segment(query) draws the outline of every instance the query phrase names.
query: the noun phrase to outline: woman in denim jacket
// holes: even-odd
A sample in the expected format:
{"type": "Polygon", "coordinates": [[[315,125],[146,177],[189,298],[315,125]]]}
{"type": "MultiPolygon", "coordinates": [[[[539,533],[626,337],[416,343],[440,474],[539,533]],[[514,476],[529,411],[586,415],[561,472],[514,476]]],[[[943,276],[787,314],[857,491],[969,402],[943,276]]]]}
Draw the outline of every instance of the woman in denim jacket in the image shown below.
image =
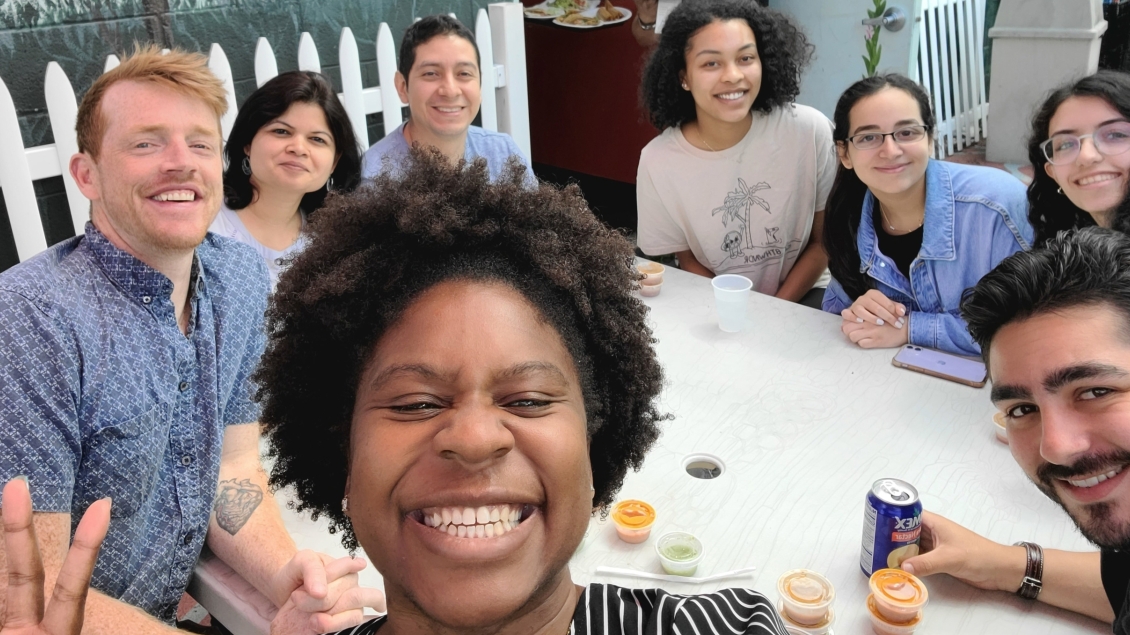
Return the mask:
{"type": "Polygon", "coordinates": [[[855,83],[839,98],[834,117],[836,143],[841,165],[828,200],[824,239],[833,278],[824,296],[823,309],[843,316],[841,328],[850,341],[864,348],[898,347],[909,343],[964,355],[980,354],[957,310],[963,293],[1008,255],[1031,247],[1033,236],[1028,220],[1024,185],[1006,172],[992,168],[948,163],[930,159],[934,119],[928,96],[918,84],[899,74],[870,77],[855,83]]]}

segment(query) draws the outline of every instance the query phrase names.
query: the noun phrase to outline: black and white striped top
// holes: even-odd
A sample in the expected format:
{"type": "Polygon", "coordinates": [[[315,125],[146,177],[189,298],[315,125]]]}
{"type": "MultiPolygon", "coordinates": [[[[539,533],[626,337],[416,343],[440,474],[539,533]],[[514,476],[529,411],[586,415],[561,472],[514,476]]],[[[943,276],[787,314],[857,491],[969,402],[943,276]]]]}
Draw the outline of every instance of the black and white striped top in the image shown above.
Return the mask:
{"type": "MultiPolygon", "coordinates": [[[[687,635],[710,633],[730,635],[788,635],[784,624],[769,600],[757,591],[741,588],[732,588],[702,595],[678,595],[659,589],[631,589],[602,584],[589,584],[579,601],[573,619],[570,635],[687,635]]],[[[341,631],[335,635],[371,635],[377,633],[386,618],[382,616],[352,628],[341,631]]]]}

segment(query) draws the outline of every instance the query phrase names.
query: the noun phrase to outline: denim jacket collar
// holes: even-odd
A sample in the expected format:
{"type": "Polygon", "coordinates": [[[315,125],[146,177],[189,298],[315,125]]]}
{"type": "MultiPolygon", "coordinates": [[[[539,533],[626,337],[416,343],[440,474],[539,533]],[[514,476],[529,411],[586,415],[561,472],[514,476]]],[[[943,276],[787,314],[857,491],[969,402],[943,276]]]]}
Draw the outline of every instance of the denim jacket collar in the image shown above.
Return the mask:
{"type": "MultiPolygon", "coordinates": [[[[950,172],[943,162],[930,159],[926,171],[926,201],[924,218],[923,239],[918,258],[924,259],[953,261],[956,257],[954,232],[955,218],[955,202],[950,172]]],[[[878,254],[878,245],[873,220],[877,201],[869,190],[865,196],[858,230],[857,243],[859,249],[861,272],[870,270],[878,254]]]]}

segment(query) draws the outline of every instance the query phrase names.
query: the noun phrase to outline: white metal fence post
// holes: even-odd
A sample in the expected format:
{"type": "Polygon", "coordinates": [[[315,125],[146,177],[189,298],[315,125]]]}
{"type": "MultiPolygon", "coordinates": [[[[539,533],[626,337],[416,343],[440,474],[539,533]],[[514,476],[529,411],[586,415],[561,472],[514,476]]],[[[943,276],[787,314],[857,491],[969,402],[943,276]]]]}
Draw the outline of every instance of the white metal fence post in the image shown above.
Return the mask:
{"type": "Polygon", "coordinates": [[[266,82],[278,75],[277,61],[272,48],[268,40],[264,37],[260,37],[257,42],[254,58],[254,68],[257,87],[261,87],[266,82]]]}
{"type": "Polygon", "coordinates": [[[60,173],[63,179],[72,221],[76,234],[82,234],[89,216],[90,203],[78,188],[69,170],[70,158],[78,152],[77,139],[75,128],[77,116],[77,106],[76,97],[72,85],[60,65],[53,61],[48,64],[45,80],[45,97],[55,142],[54,146],[60,173]]]}
{"type": "Polygon", "coordinates": [[[366,121],[365,105],[363,95],[363,84],[358,49],[356,41],[350,28],[345,26],[342,30],[339,42],[339,60],[342,88],[342,103],[351,121],[357,141],[362,148],[368,148],[368,132],[366,121]]]}
{"type": "Polygon", "coordinates": [[[211,71],[220,79],[224,86],[227,99],[227,110],[221,118],[221,127],[223,139],[226,141],[229,136],[237,114],[238,109],[231,67],[225,54],[219,44],[213,43],[210,50],[208,65],[211,71]]]}
{"type": "Polygon", "coordinates": [[[523,5],[515,1],[489,4],[489,14],[492,34],[494,59],[502,62],[505,74],[504,86],[497,91],[498,125],[500,130],[509,134],[527,158],[532,157],[529,124],[527,76],[526,72],[523,5]]]}
{"type": "Polygon", "coordinates": [[[299,70],[308,71],[321,72],[320,58],[311,35],[307,31],[301,34],[298,50],[298,66],[299,70]]]}
{"type": "Polygon", "coordinates": [[[378,78],[381,98],[384,135],[388,134],[403,122],[402,105],[395,87],[395,77],[397,70],[397,56],[394,40],[390,29],[387,24],[382,22],[379,27],[376,43],[376,59],[378,67],[378,78]]]}
{"type": "Polygon", "coordinates": [[[481,95],[481,123],[483,128],[492,131],[498,131],[497,93],[497,74],[494,63],[493,40],[489,18],[486,10],[480,9],[477,14],[475,24],[475,35],[480,55],[481,95]]]}
{"type": "Polygon", "coordinates": [[[5,83],[0,78],[0,182],[19,259],[23,261],[46,249],[47,245],[38,207],[15,107],[5,83]]]}

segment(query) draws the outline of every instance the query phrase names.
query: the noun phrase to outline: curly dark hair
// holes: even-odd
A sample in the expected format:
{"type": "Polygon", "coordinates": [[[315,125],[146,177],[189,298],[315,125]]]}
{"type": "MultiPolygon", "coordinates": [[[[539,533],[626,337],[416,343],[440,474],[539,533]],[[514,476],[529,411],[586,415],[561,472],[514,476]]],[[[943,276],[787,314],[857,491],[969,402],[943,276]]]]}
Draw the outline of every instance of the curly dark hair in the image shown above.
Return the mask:
{"type": "Polygon", "coordinates": [[[577,187],[527,186],[525,168],[514,159],[493,185],[484,159],[452,166],[437,150],[415,147],[403,172],[385,172],[350,195],[332,195],[309,227],[310,244],[283,274],[267,313],[268,346],[255,377],[274,466],[269,480],[274,487],[295,486],[299,509],[329,517],[332,531],[343,531],[343,545],[356,549],[357,541],[341,506],[346,481],[353,407],[359,381],[379,340],[421,293],[442,281],[455,279],[503,282],[520,292],[560,334],[578,370],[585,402],[596,507],[612,503],[629,467],[637,470],[659,434],[656,398],[662,386],[662,371],[651,345],[655,342],[645,320],[647,309],[634,294],[638,278],[629,241],[594,218],[577,187]]]}
{"type": "Polygon", "coordinates": [[[686,54],[690,39],[701,29],[714,21],[743,20],[748,23],[755,36],[762,73],[760,89],[750,110],[768,113],[774,108],[789,105],[800,92],[801,73],[810,60],[814,49],[803,32],[783,13],[763,7],[750,0],[684,0],[668,16],[657,46],[646,64],[641,87],[641,100],[652,124],[660,130],[694,121],[697,115],[693,95],[681,87],[680,73],[686,69],[686,54]]]}
{"type": "Polygon", "coordinates": [[[250,180],[250,175],[243,173],[242,163],[247,156],[244,149],[251,144],[259,130],[282,115],[295,103],[315,104],[321,108],[334,139],[337,156],[337,164],[326,185],[303,196],[299,208],[310,215],[322,206],[332,181],[333,189],[345,192],[351,191],[360,180],[361,152],[350,120],[329,79],[320,73],[309,71],[288,71],[280,74],[265,83],[248,97],[238,113],[224,150],[227,166],[223,178],[225,203],[231,210],[240,210],[248,206],[255,197],[255,189],[250,180]]]}
{"type": "MultiPolygon", "coordinates": [[[[1034,169],[1033,179],[1028,188],[1029,220],[1035,232],[1035,245],[1041,245],[1064,230],[1096,225],[1091,214],[1075,206],[1065,195],[1059,193],[1059,185],[1045,171],[1046,158],[1040,145],[1049,138],[1051,120],[1060,106],[1070,97],[1097,97],[1107,102],[1125,117],[1130,119],[1130,74],[1111,70],[1104,70],[1061,86],[1050,92],[1033,116],[1027,146],[1029,160],[1034,169]]],[[[1123,203],[1114,211],[1111,225],[1120,231],[1130,232],[1130,197],[1124,195],[1123,203]]]]}
{"type": "Polygon", "coordinates": [[[968,325],[970,334],[980,347],[984,360],[988,362],[991,341],[1003,326],[1040,314],[1074,307],[1106,304],[1118,311],[1124,319],[1124,331],[1130,332],[1130,237],[1120,231],[1092,226],[1071,231],[1065,231],[1050,239],[1041,247],[1011,255],[964,293],[960,307],[961,315],[968,325]]]}

